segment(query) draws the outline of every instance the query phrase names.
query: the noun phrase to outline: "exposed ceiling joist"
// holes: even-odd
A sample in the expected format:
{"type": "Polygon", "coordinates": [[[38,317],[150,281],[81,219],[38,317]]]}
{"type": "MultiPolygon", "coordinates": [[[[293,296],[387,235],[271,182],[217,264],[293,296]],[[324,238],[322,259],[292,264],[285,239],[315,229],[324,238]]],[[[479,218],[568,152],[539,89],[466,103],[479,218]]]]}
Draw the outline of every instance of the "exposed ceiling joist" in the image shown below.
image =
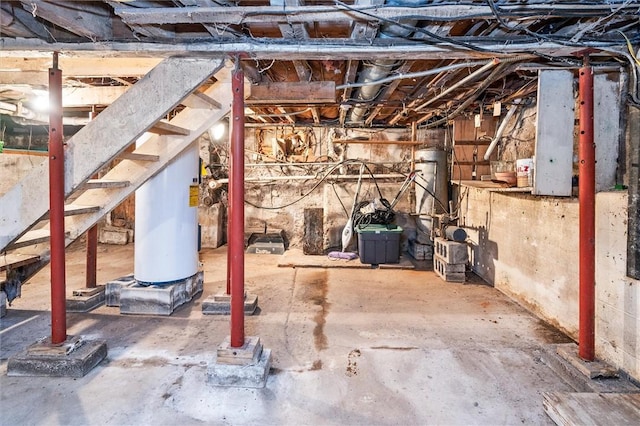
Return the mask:
{"type": "MultiPolygon", "coordinates": [[[[328,22],[377,21],[381,19],[394,20],[411,18],[420,20],[441,21],[468,19],[494,19],[495,15],[491,7],[484,5],[468,5],[426,4],[419,8],[375,5],[362,5],[350,6],[346,5],[308,6],[274,6],[272,1],[272,6],[217,7],[151,8],[137,8],[115,7],[114,12],[128,24],[168,24],[205,23],[231,24],[306,23],[315,21],[328,22]]],[[[499,6],[501,17],[505,19],[512,18],[533,17],[540,15],[546,18],[562,17],[576,11],[576,5],[550,4],[504,5],[499,6]]],[[[589,16],[594,17],[605,16],[611,13],[612,5],[605,3],[600,5],[596,4],[585,4],[580,6],[579,16],[589,16]]],[[[637,13],[637,6],[632,3],[620,6],[619,12],[637,13]]]]}

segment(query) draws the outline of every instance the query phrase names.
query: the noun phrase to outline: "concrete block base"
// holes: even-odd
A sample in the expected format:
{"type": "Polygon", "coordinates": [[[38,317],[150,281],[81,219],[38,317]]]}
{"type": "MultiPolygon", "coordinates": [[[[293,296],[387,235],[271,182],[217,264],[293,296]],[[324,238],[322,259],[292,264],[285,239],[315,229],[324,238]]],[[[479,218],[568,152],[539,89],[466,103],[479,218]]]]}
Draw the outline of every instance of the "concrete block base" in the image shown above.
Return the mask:
{"type": "Polygon", "coordinates": [[[106,306],[120,306],[120,297],[121,289],[125,287],[129,287],[136,284],[133,274],[128,275],[108,282],[105,285],[105,302],[106,306]]]}
{"type": "Polygon", "coordinates": [[[429,244],[422,244],[415,240],[409,238],[408,243],[408,252],[414,259],[419,260],[433,260],[433,246],[429,244]]]}
{"type": "Polygon", "coordinates": [[[66,298],[66,308],[67,312],[88,312],[102,305],[105,300],[105,286],[101,285],[94,288],[83,288],[78,290],[74,290],[71,298],[66,298]]]}
{"type": "Polygon", "coordinates": [[[102,361],[107,355],[107,347],[106,342],[97,340],[93,341],[84,340],[80,337],[69,336],[67,340],[59,345],[52,345],[49,338],[44,339],[32,345],[23,352],[9,358],[7,366],[7,376],[36,376],[80,378],[84,376],[102,361]]]}
{"type": "Polygon", "coordinates": [[[452,264],[458,264],[462,263],[466,264],[469,260],[467,243],[449,241],[442,238],[436,238],[434,241],[434,255],[440,257],[445,263],[452,264]]]}
{"type": "Polygon", "coordinates": [[[434,258],[434,262],[433,264],[435,273],[444,280],[448,282],[466,282],[466,273],[465,275],[466,264],[463,263],[459,264],[449,264],[445,262],[442,258],[437,255],[434,258]]]}
{"type": "Polygon", "coordinates": [[[103,244],[125,245],[132,241],[132,230],[128,230],[128,229],[109,226],[105,226],[104,228],[100,229],[99,234],[99,242],[103,244]]]}
{"type": "Polygon", "coordinates": [[[257,388],[261,388],[265,387],[271,363],[271,350],[263,348],[261,343],[259,337],[246,337],[244,345],[240,348],[234,348],[230,347],[229,337],[219,346],[215,363],[209,366],[207,373],[207,382],[214,386],[234,387],[257,388]]]}
{"type": "MultiPolygon", "coordinates": [[[[206,315],[230,315],[230,296],[222,291],[213,296],[210,296],[202,302],[202,313],[206,315]]],[[[252,315],[256,312],[258,305],[258,296],[245,293],[244,310],[245,315],[252,315]]]]}
{"type": "Polygon", "coordinates": [[[201,271],[192,276],[181,281],[166,285],[154,285],[144,286],[137,283],[133,285],[120,288],[120,313],[129,314],[171,315],[178,307],[191,301],[193,297],[202,292],[203,286],[203,272],[201,271]]]}
{"type": "Polygon", "coordinates": [[[617,370],[605,363],[597,360],[590,362],[586,361],[579,357],[578,352],[578,345],[572,343],[566,344],[558,345],[557,350],[557,354],[563,359],[569,363],[581,373],[590,379],[601,378],[613,378],[618,377],[617,370]]]}
{"type": "Polygon", "coordinates": [[[0,291],[0,318],[4,317],[6,315],[7,311],[6,304],[7,306],[7,299],[6,295],[4,291],[0,291]]]}

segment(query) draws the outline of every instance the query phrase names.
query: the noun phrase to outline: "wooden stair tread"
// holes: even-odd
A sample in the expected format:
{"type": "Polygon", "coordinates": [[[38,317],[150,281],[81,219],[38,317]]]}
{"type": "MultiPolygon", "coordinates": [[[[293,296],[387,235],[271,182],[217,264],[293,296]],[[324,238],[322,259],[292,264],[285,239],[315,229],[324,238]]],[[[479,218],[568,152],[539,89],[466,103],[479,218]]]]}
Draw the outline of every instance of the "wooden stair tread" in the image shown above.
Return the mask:
{"type": "Polygon", "coordinates": [[[84,185],[84,189],[107,188],[119,188],[126,187],[130,185],[130,181],[119,180],[97,179],[89,179],[84,185]]]}
{"type": "Polygon", "coordinates": [[[177,135],[186,136],[190,134],[190,130],[172,124],[164,121],[158,121],[147,131],[160,135],[177,135]]]}
{"type": "MultiPolygon", "coordinates": [[[[9,246],[9,249],[15,249],[33,245],[49,241],[50,239],[50,233],[49,229],[40,229],[36,230],[32,230],[27,232],[15,242],[9,246]]],[[[71,235],[69,232],[65,232],[65,236],[71,235]]]]}
{"type": "Polygon", "coordinates": [[[180,103],[188,107],[198,109],[221,109],[222,105],[217,101],[206,94],[201,92],[196,91],[191,94],[180,103]]]}
{"type": "Polygon", "coordinates": [[[15,268],[27,265],[28,264],[34,263],[41,259],[39,255],[24,254],[16,253],[11,253],[9,254],[5,254],[0,256],[0,272],[10,267],[15,268]]]}
{"type": "Polygon", "coordinates": [[[123,159],[139,161],[159,161],[160,157],[159,155],[141,153],[133,152],[126,152],[122,154],[121,153],[120,158],[123,159]]]}
{"type": "MultiPolygon", "coordinates": [[[[100,206],[95,206],[79,205],[71,203],[64,206],[64,215],[67,216],[77,215],[91,213],[96,212],[100,210],[100,206]]],[[[45,219],[49,219],[49,212],[42,218],[45,219]]]]}

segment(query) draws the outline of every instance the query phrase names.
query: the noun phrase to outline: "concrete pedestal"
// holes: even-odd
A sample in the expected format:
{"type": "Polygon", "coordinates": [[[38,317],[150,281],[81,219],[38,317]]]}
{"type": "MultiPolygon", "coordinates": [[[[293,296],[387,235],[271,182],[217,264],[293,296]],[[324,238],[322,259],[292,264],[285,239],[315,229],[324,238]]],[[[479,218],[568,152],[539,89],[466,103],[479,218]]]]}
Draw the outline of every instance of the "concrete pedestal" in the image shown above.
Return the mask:
{"type": "Polygon", "coordinates": [[[105,302],[106,306],[120,306],[120,297],[121,289],[123,288],[132,286],[136,284],[133,274],[131,274],[126,276],[118,278],[114,280],[110,281],[105,284],[105,302]]]}
{"type": "MultiPolygon", "coordinates": [[[[202,304],[202,313],[206,315],[230,315],[230,308],[231,296],[222,291],[205,299],[202,304]]],[[[256,312],[258,305],[258,299],[257,295],[249,295],[245,293],[244,310],[245,315],[252,315],[256,312]]]]}
{"type": "Polygon", "coordinates": [[[143,286],[138,283],[121,288],[119,301],[120,307],[120,313],[129,314],[142,314],[171,315],[176,308],[191,301],[193,297],[202,292],[203,288],[203,272],[201,271],[193,276],[181,281],[176,282],[168,285],[155,285],[143,286]]]}
{"type": "Polygon", "coordinates": [[[572,343],[566,344],[558,345],[557,350],[557,354],[563,359],[569,363],[581,373],[590,379],[601,378],[613,378],[618,377],[617,370],[605,363],[597,360],[590,362],[583,360],[578,354],[578,345],[572,343]]]}
{"type": "Polygon", "coordinates": [[[245,338],[245,344],[239,348],[231,348],[229,337],[218,347],[216,361],[207,369],[207,382],[214,386],[234,387],[257,388],[261,388],[265,387],[271,363],[271,350],[263,348],[260,338],[254,336],[245,338]]]}
{"type": "Polygon", "coordinates": [[[103,341],[91,341],[85,340],[78,336],[68,336],[66,341],[58,345],[51,344],[50,338],[46,338],[32,345],[23,352],[8,359],[7,372],[8,376],[38,376],[79,378],[84,376],[103,360],[107,355],[107,344],[103,341]]]}
{"type": "Polygon", "coordinates": [[[0,318],[4,317],[5,316],[7,311],[6,309],[7,299],[6,295],[4,291],[0,291],[0,318]]]}
{"type": "Polygon", "coordinates": [[[66,308],[67,312],[88,312],[102,305],[105,301],[105,286],[100,285],[94,288],[84,288],[73,291],[71,298],[66,299],[66,308]]]}

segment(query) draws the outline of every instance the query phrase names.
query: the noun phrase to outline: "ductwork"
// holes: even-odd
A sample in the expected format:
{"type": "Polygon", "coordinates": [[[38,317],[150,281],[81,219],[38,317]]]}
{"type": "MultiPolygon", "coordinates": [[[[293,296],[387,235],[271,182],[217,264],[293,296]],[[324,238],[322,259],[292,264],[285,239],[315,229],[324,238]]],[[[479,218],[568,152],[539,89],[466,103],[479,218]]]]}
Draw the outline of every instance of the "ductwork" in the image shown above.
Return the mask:
{"type": "MultiPolygon", "coordinates": [[[[377,60],[365,64],[363,69],[359,73],[358,83],[366,85],[360,88],[355,95],[355,99],[359,102],[369,102],[374,100],[378,96],[383,84],[368,84],[367,83],[376,81],[386,77],[396,68],[401,64],[393,60],[377,60]]],[[[379,38],[389,38],[408,37],[414,30],[394,24],[387,23],[381,26],[378,35],[379,38]]],[[[350,117],[350,121],[354,123],[362,123],[369,106],[357,106],[352,109],[350,117]]],[[[418,6],[426,4],[426,0],[389,0],[384,3],[388,6],[418,6]]],[[[408,26],[413,26],[417,24],[417,20],[406,20],[401,23],[408,26]]]]}

